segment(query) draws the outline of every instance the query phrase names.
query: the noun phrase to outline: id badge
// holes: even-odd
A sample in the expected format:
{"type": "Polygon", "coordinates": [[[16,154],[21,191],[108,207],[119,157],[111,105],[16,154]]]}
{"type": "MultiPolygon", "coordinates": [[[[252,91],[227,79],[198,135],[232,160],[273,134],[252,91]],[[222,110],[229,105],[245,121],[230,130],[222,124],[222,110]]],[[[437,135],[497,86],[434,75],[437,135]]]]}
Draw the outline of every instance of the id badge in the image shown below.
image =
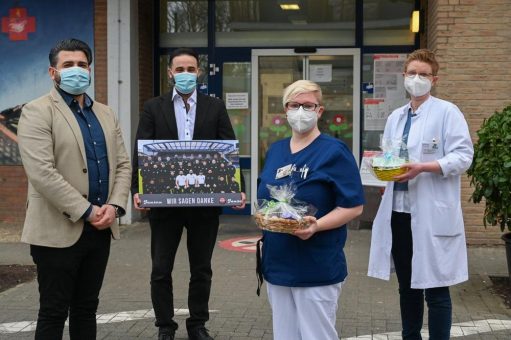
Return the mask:
{"type": "Polygon", "coordinates": [[[438,151],[439,147],[438,143],[436,142],[427,143],[429,142],[423,142],[422,145],[422,154],[426,155],[430,155],[434,154],[438,151]]]}
{"type": "Polygon", "coordinates": [[[292,169],[292,164],[288,164],[290,165],[287,165],[278,169],[277,170],[276,174],[275,179],[280,179],[291,175],[292,169]]]}

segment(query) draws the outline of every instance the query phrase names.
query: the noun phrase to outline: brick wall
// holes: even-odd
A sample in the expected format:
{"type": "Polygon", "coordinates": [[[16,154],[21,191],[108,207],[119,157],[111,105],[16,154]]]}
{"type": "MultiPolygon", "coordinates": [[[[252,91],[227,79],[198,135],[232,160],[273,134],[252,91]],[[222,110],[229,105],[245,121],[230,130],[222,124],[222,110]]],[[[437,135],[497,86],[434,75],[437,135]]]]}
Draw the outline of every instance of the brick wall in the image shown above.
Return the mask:
{"type": "Polygon", "coordinates": [[[27,179],[24,170],[22,166],[0,166],[0,186],[2,189],[2,198],[0,201],[0,232],[12,234],[13,233],[19,233],[21,230],[25,215],[25,208],[27,193],[27,179]]]}
{"type": "MultiPolygon", "coordinates": [[[[509,24],[511,20],[511,2],[507,0],[428,0],[428,16],[427,35],[428,47],[436,52],[440,63],[439,82],[435,92],[438,97],[451,101],[458,105],[466,117],[474,142],[476,139],[476,132],[480,127],[483,119],[511,104],[511,95],[507,77],[511,77],[511,32],[509,24]]],[[[501,243],[500,238],[501,233],[498,227],[483,228],[482,221],[484,204],[476,205],[468,201],[472,191],[466,176],[462,183],[462,199],[467,237],[469,244],[490,244],[501,243]]]]}
{"type": "Polygon", "coordinates": [[[107,59],[107,0],[95,0],[94,5],[94,72],[95,100],[108,105],[107,59]]]}

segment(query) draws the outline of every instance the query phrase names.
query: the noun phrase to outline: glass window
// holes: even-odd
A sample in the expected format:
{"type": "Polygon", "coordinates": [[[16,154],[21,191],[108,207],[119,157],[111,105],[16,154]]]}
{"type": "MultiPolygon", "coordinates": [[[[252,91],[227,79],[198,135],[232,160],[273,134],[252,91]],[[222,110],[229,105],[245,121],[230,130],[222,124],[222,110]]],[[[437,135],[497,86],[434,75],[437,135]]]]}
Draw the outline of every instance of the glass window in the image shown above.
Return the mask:
{"type": "Polygon", "coordinates": [[[364,14],[364,19],[363,23],[364,29],[364,45],[414,45],[415,33],[411,32],[410,27],[410,20],[413,9],[414,11],[415,0],[402,0],[398,1],[392,0],[364,0],[363,10],[364,14]]]}
{"type": "MultiPolygon", "coordinates": [[[[362,115],[361,117],[364,122],[364,129],[362,133],[362,150],[380,150],[380,145],[387,116],[393,111],[399,107],[406,104],[410,99],[405,90],[403,83],[404,79],[402,75],[404,60],[406,53],[398,54],[364,54],[362,61],[362,85],[363,89],[362,94],[362,115]],[[387,97],[382,97],[378,96],[378,91],[375,92],[372,86],[375,82],[374,77],[375,59],[381,58],[381,56],[399,56],[400,60],[391,61],[396,67],[388,67],[394,73],[393,69],[398,67],[397,73],[395,77],[383,78],[389,81],[387,97]],[[380,105],[378,114],[380,119],[384,117],[385,121],[379,122],[379,128],[375,128],[375,123],[373,119],[371,127],[370,122],[366,122],[366,100],[368,100],[367,104],[380,105]],[[388,91],[393,85],[394,80],[396,83],[395,91],[388,91]]],[[[377,74],[379,67],[377,65],[377,74]]],[[[378,79],[375,84],[378,85],[378,79]]]]}
{"type": "Polygon", "coordinates": [[[207,46],[208,4],[208,1],[182,1],[160,0],[160,47],[203,47],[207,46]]]}
{"type": "Polygon", "coordinates": [[[318,123],[319,130],[323,133],[327,134],[344,141],[349,148],[353,150],[353,81],[353,56],[311,56],[309,59],[309,79],[317,82],[321,87],[323,98],[324,111],[318,123]],[[328,70],[324,73],[319,71],[326,68],[328,70]],[[331,79],[324,79],[325,77],[331,79]]]}
{"type": "Polygon", "coordinates": [[[278,140],[291,136],[292,132],[288,124],[284,110],[282,101],[283,90],[289,85],[295,81],[300,79],[304,79],[304,58],[300,56],[260,56],[258,62],[258,76],[259,96],[258,100],[259,140],[259,159],[258,161],[259,169],[263,168],[265,155],[270,145],[278,140]]]}
{"type": "MultiPolygon", "coordinates": [[[[364,130],[362,134],[362,150],[380,150],[380,140],[384,130],[364,130]]],[[[374,65],[373,54],[364,54],[362,60],[363,63],[362,68],[362,80],[363,86],[366,84],[374,84],[374,65]]],[[[371,90],[365,89],[362,92],[362,103],[366,99],[373,98],[373,94],[371,90]]],[[[363,122],[364,112],[361,117],[363,122]]],[[[363,111],[363,104],[362,109],[363,111]]]]}
{"type": "Polygon", "coordinates": [[[223,64],[223,82],[223,98],[226,105],[231,122],[237,138],[240,143],[240,155],[250,155],[250,129],[251,123],[250,116],[251,101],[250,103],[251,83],[251,62],[227,62],[223,64]]]}
{"type": "Polygon", "coordinates": [[[216,43],[218,47],[247,46],[255,47],[262,46],[353,46],[355,42],[355,0],[295,0],[291,1],[271,0],[221,0],[216,2],[216,43]],[[286,10],[281,7],[282,4],[292,2],[298,6],[293,10],[286,10]]]}

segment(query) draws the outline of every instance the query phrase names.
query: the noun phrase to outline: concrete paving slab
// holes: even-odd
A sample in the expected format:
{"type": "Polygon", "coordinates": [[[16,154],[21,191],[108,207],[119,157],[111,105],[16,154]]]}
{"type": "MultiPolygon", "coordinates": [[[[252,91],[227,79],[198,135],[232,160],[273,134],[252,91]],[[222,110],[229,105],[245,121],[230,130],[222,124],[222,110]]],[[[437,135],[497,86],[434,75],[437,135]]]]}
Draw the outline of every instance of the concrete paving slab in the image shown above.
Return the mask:
{"type": "MultiPolygon", "coordinates": [[[[122,240],[112,242],[111,254],[100,299],[98,314],[98,339],[156,339],[156,331],[149,292],[150,256],[148,223],[142,222],[122,227],[122,240]]],[[[215,248],[213,283],[210,305],[210,321],[206,326],[217,340],[272,339],[271,311],[268,303],[264,286],[260,297],[256,296],[255,253],[233,251],[219,247],[215,248]]],[[[343,288],[336,326],[344,339],[400,339],[400,323],[397,287],[395,276],[388,282],[366,277],[371,231],[350,229],[347,243],[345,248],[349,266],[349,276],[343,288]]],[[[492,285],[489,275],[504,276],[508,274],[503,247],[469,247],[470,280],[451,289],[453,301],[453,329],[452,336],[461,339],[511,339],[511,310],[507,309],[499,298],[489,291],[492,285]]],[[[28,331],[37,317],[38,297],[36,282],[27,282],[0,294],[0,339],[33,339],[33,330],[28,331]],[[14,333],[7,333],[5,329],[9,323],[20,329],[14,333]]],[[[176,259],[174,274],[175,307],[181,310],[176,319],[180,326],[176,339],[187,339],[185,327],[187,294],[189,275],[188,259],[183,238],[176,259]]],[[[222,216],[218,242],[243,237],[251,238],[259,236],[259,232],[251,219],[243,216],[222,216]]],[[[0,243],[0,264],[32,264],[27,245],[16,243],[0,243]]],[[[423,328],[427,330],[427,319],[423,328]]]]}

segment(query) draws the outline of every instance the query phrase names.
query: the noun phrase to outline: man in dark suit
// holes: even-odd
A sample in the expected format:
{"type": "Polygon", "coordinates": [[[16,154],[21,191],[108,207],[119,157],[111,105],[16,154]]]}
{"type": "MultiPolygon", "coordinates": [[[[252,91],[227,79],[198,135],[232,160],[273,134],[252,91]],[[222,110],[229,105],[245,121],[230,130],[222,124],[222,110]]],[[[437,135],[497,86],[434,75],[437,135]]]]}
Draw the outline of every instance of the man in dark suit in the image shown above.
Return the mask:
{"type": "MultiPolygon", "coordinates": [[[[153,208],[148,212],[151,231],[151,255],[152,261],[151,284],[151,294],[156,320],[155,326],[159,327],[158,340],[173,340],[178,326],[173,319],[174,314],[172,280],[171,275],[178,246],[182,235],[183,227],[187,227],[187,245],[191,275],[188,296],[188,306],[191,316],[185,321],[190,340],[207,340],[212,339],[204,325],[209,319],[208,305],[210,294],[212,273],[211,260],[219,225],[220,208],[214,207],[186,208],[153,208]]],[[[198,54],[194,50],[182,48],[174,51],[170,58],[168,74],[175,84],[171,92],[146,102],[141,113],[136,139],[165,140],[232,140],[236,139],[224,104],[221,100],[198,93],[196,87],[199,70],[198,54]]],[[[132,190],[135,208],[140,209],[140,199],[138,193],[138,179],[137,148],[135,143],[132,190]]],[[[234,208],[242,209],[245,205],[245,194],[242,192],[242,204],[234,208]]],[[[243,182],[241,190],[245,191],[243,182]]]]}

